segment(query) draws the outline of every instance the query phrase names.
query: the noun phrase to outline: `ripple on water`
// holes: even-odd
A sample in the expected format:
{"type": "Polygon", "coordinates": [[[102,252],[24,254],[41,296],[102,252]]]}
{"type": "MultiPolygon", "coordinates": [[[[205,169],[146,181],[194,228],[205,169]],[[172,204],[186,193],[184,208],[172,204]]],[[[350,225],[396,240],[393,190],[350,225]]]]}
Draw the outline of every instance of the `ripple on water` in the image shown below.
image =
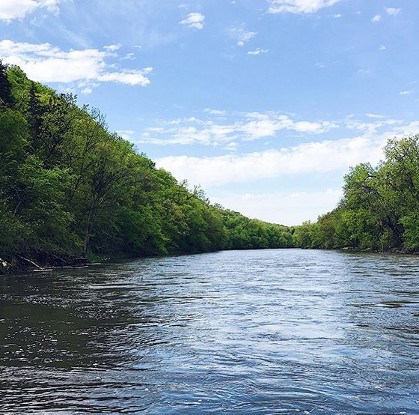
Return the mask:
{"type": "Polygon", "coordinates": [[[419,296],[418,286],[419,264],[418,257],[293,250],[265,250],[261,251],[234,251],[211,254],[150,259],[49,273],[4,277],[0,293],[0,406],[4,413],[100,413],[197,414],[205,413],[282,414],[410,414],[419,413],[417,348],[419,344],[418,306],[419,296]]]}

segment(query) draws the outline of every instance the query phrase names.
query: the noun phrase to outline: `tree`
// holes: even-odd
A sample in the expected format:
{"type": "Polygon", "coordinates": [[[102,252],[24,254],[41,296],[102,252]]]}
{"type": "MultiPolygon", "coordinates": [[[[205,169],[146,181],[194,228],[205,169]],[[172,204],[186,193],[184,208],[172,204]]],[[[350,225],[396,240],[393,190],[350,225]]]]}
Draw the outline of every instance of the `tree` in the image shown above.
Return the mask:
{"type": "Polygon", "coordinates": [[[44,164],[45,168],[50,168],[60,163],[64,154],[62,153],[63,145],[67,139],[73,127],[73,123],[77,112],[75,104],[76,102],[76,96],[69,94],[62,94],[59,96],[51,96],[47,108],[42,117],[42,122],[39,131],[39,148],[37,154],[44,164]]]}
{"type": "Polygon", "coordinates": [[[0,111],[2,107],[12,107],[13,103],[13,100],[11,86],[7,76],[7,69],[8,69],[7,65],[3,64],[2,60],[0,58],[0,111]]]}
{"type": "Polygon", "coordinates": [[[31,82],[29,93],[29,98],[27,116],[30,133],[31,137],[32,147],[35,151],[40,150],[41,146],[41,136],[40,138],[42,124],[42,120],[45,113],[45,106],[41,102],[39,98],[37,88],[35,82],[31,82]]]}
{"type": "Polygon", "coordinates": [[[0,167],[0,193],[7,202],[12,212],[16,213],[20,206],[23,198],[22,189],[17,184],[17,180],[19,176],[19,168],[24,164],[27,157],[28,137],[28,127],[25,118],[18,112],[7,108],[0,113],[0,156],[1,160],[0,167]]]}

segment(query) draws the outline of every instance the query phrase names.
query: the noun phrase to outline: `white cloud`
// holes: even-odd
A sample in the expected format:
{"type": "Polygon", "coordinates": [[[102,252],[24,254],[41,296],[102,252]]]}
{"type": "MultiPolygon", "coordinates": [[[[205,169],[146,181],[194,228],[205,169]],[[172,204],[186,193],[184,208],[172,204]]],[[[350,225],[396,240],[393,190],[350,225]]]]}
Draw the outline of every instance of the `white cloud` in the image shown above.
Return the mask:
{"type": "Polygon", "coordinates": [[[380,51],[385,51],[387,49],[385,45],[380,45],[379,48],[380,51]]]}
{"type": "MultiPolygon", "coordinates": [[[[191,185],[202,185],[213,202],[217,202],[227,208],[239,211],[246,215],[268,221],[290,225],[300,223],[305,220],[316,220],[317,216],[333,209],[340,198],[341,190],[316,188],[309,192],[302,192],[297,189],[287,193],[275,187],[274,183],[279,182],[286,183],[290,180],[304,180],[309,177],[337,177],[341,179],[351,166],[364,162],[370,162],[375,166],[383,157],[383,148],[389,138],[416,134],[419,130],[419,121],[414,121],[408,124],[396,119],[389,119],[379,114],[369,113],[364,116],[364,120],[357,120],[353,115],[339,122],[342,130],[352,129],[353,134],[341,139],[306,142],[286,147],[271,140],[270,147],[265,150],[243,153],[239,153],[238,137],[243,140],[277,135],[279,130],[289,130],[303,132],[307,134],[336,127],[333,122],[327,128],[321,120],[317,122],[297,120],[291,116],[272,112],[268,113],[244,113],[238,120],[222,125],[192,117],[187,120],[178,119],[169,123],[174,131],[168,132],[168,122],[149,132],[151,138],[155,133],[163,143],[165,137],[174,136],[173,140],[179,143],[189,143],[218,144],[229,153],[212,157],[183,155],[163,157],[156,160],[156,166],[170,171],[179,180],[187,179],[191,185]]],[[[225,114],[227,120],[231,115],[225,114]]]]}
{"type": "Polygon", "coordinates": [[[97,80],[103,82],[113,82],[125,84],[134,86],[137,85],[145,86],[150,84],[150,80],[145,75],[143,71],[127,70],[126,71],[120,72],[105,73],[98,75],[97,80]]]}
{"type": "Polygon", "coordinates": [[[382,115],[373,113],[367,113],[365,114],[368,118],[375,119],[381,119],[386,118],[382,115]]]}
{"type": "Polygon", "coordinates": [[[133,52],[129,52],[131,53],[128,53],[124,56],[119,59],[123,60],[134,60],[135,58],[135,54],[133,52]]]}
{"type": "Polygon", "coordinates": [[[328,140],[317,142],[304,143],[293,147],[285,147],[250,153],[209,157],[172,156],[156,159],[157,167],[162,167],[172,172],[177,179],[182,180],[186,178],[191,184],[199,184],[207,188],[234,183],[249,183],[274,178],[300,174],[323,173],[346,169],[361,162],[369,161],[376,164],[382,157],[382,148],[385,143],[387,136],[380,135],[371,137],[367,134],[360,136],[337,140],[328,140]]]}
{"type": "Polygon", "coordinates": [[[104,46],[104,49],[110,52],[115,52],[121,48],[121,44],[112,44],[110,45],[104,46]]]}
{"type": "Polygon", "coordinates": [[[50,12],[54,13],[58,13],[59,9],[58,5],[62,0],[1,0],[0,5],[0,20],[10,21],[14,19],[23,19],[26,15],[31,13],[37,9],[44,8],[50,12]]]}
{"type": "Polygon", "coordinates": [[[396,16],[400,13],[401,9],[399,8],[386,8],[386,13],[391,16],[396,16]]]}
{"type": "Polygon", "coordinates": [[[180,24],[187,26],[187,27],[199,30],[203,29],[204,25],[205,17],[203,14],[194,12],[195,13],[189,13],[187,17],[184,20],[180,21],[180,24]]]}
{"type": "Polygon", "coordinates": [[[204,111],[209,114],[217,116],[224,116],[226,115],[226,111],[222,110],[206,108],[204,111]]]}
{"type": "MultiPolygon", "coordinates": [[[[292,131],[303,134],[318,134],[326,132],[338,126],[330,121],[317,121],[295,120],[288,115],[274,112],[263,113],[255,112],[247,113],[235,114],[236,120],[222,124],[213,120],[201,120],[196,118],[180,119],[164,122],[159,130],[151,129],[146,129],[139,142],[165,145],[170,144],[185,144],[220,145],[224,146],[228,143],[236,141],[250,141],[268,137],[274,137],[279,131],[284,130],[292,131]]],[[[214,114],[207,111],[210,115],[220,116],[221,115],[227,116],[226,112],[214,114]]]]}
{"type": "Polygon", "coordinates": [[[376,121],[371,121],[367,122],[355,120],[350,118],[346,120],[346,127],[353,130],[362,132],[369,135],[373,136],[377,135],[379,130],[387,129],[392,126],[394,134],[397,132],[394,129],[403,124],[403,121],[395,119],[386,119],[382,116],[373,114],[367,114],[367,117],[371,119],[376,119],[376,121]]]}
{"type": "Polygon", "coordinates": [[[360,130],[361,134],[348,138],[304,143],[290,147],[271,148],[264,151],[238,154],[232,154],[213,157],[171,156],[157,159],[155,164],[172,172],[177,179],[181,180],[186,179],[192,184],[199,184],[209,190],[223,186],[238,183],[262,183],[268,179],[273,179],[298,175],[308,175],[318,173],[345,172],[351,166],[364,162],[370,162],[376,165],[383,157],[382,150],[389,138],[400,137],[417,133],[419,129],[419,121],[414,121],[407,125],[403,125],[400,120],[380,120],[376,122],[380,127],[372,128],[370,124],[355,121],[351,128],[360,130]]]}
{"type": "Polygon", "coordinates": [[[259,55],[268,53],[269,50],[268,49],[264,49],[258,48],[252,51],[248,51],[247,54],[250,56],[257,56],[259,55]]]}
{"type": "Polygon", "coordinates": [[[132,136],[134,135],[134,131],[132,130],[119,130],[115,132],[121,137],[126,140],[132,140],[132,136]]]}
{"type": "Polygon", "coordinates": [[[337,18],[342,18],[342,14],[338,13],[339,14],[336,14],[332,17],[337,18]]]}
{"type": "Polygon", "coordinates": [[[229,28],[229,34],[231,38],[235,41],[237,46],[242,47],[258,34],[256,33],[258,32],[246,31],[243,24],[229,28]]]}
{"type": "Polygon", "coordinates": [[[405,91],[400,91],[400,92],[399,94],[403,96],[408,95],[409,95],[413,92],[409,90],[403,90],[405,91]]]}
{"type": "Polygon", "coordinates": [[[300,224],[307,220],[315,221],[318,216],[334,209],[342,196],[342,191],[335,189],[325,189],[325,190],[306,192],[290,192],[256,193],[231,194],[211,197],[212,202],[216,202],[233,210],[238,211],[247,216],[253,218],[257,218],[268,222],[281,224],[290,226],[300,224]]]}
{"type": "Polygon", "coordinates": [[[383,18],[379,15],[375,15],[371,20],[371,22],[376,23],[380,22],[382,19],[383,18]]]}
{"type": "Polygon", "coordinates": [[[256,32],[246,31],[242,28],[236,28],[236,29],[232,31],[235,32],[237,37],[237,43],[236,41],[237,46],[242,47],[249,41],[257,35],[257,33],[256,32]]]}
{"type": "Polygon", "coordinates": [[[419,121],[414,121],[412,122],[406,126],[400,126],[394,129],[394,134],[392,135],[399,137],[404,137],[414,135],[419,133],[419,121]]]}
{"type": "Polygon", "coordinates": [[[332,6],[341,0],[269,0],[270,4],[268,11],[268,13],[276,14],[277,13],[292,13],[296,14],[303,13],[314,13],[323,8],[332,6]]]}
{"type": "Polygon", "coordinates": [[[94,90],[90,87],[87,87],[81,90],[81,92],[82,94],[87,95],[91,94],[93,91],[94,90]]]}
{"type": "Polygon", "coordinates": [[[109,46],[104,50],[92,49],[64,51],[47,43],[41,44],[21,43],[3,39],[0,43],[0,53],[5,63],[18,65],[31,79],[42,82],[60,83],[83,82],[85,94],[97,82],[116,82],[131,85],[147,86],[150,82],[146,75],[150,73],[152,69],[148,67],[141,70],[122,70],[118,71],[112,70],[112,65],[107,63],[107,57],[115,56],[116,46],[109,46]]]}

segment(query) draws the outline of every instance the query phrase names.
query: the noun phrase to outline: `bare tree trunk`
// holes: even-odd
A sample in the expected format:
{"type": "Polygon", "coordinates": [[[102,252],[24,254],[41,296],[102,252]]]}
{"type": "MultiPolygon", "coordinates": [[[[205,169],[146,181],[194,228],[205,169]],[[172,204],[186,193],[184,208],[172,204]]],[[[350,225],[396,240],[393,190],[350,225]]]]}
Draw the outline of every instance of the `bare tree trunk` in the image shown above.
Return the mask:
{"type": "Polygon", "coordinates": [[[89,213],[87,221],[85,234],[83,246],[83,257],[87,257],[87,255],[90,239],[91,221],[93,213],[93,206],[91,206],[89,210],[89,213]]]}

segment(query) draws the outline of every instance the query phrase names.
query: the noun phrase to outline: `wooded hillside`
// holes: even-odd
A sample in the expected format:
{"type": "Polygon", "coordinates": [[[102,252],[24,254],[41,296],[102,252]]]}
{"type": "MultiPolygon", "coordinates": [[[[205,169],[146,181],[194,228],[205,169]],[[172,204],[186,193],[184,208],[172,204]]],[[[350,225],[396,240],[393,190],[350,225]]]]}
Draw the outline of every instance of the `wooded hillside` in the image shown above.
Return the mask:
{"type": "Polygon", "coordinates": [[[201,189],[188,190],[186,185],[177,182],[169,172],[156,168],[153,162],[143,154],[138,154],[130,143],[109,130],[102,114],[96,109],[86,106],[80,109],[76,104],[76,97],[70,94],[58,94],[51,89],[30,80],[17,66],[7,67],[0,62],[0,257],[7,260],[23,257],[46,263],[62,264],[72,257],[117,256],[137,256],[203,252],[221,249],[283,247],[292,246],[292,237],[288,228],[246,218],[238,213],[225,210],[210,203],[201,189]]]}

